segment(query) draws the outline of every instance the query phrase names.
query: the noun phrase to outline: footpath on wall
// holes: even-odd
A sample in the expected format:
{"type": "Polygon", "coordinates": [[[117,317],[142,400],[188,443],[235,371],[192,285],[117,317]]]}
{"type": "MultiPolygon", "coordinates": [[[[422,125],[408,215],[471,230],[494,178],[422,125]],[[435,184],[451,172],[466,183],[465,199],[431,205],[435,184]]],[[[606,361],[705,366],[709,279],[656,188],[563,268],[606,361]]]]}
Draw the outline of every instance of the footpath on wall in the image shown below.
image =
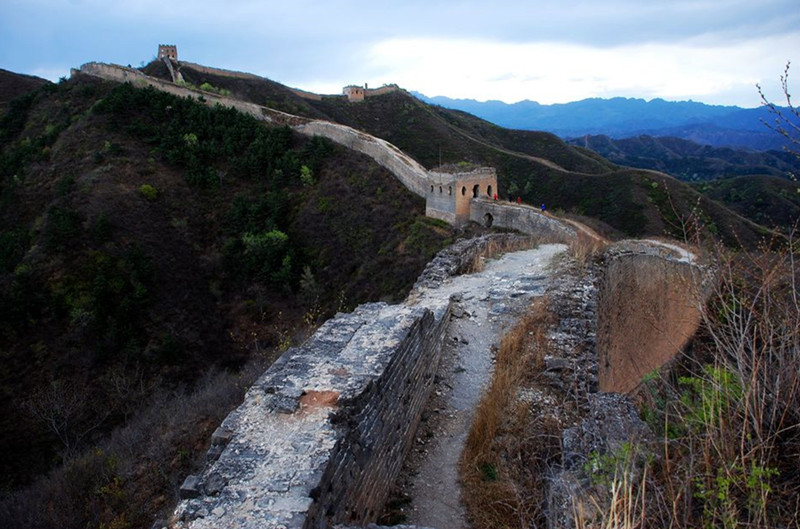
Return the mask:
{"type": "Polygon", "coordinates": [[[510,253],[486,262],[481,272],[456,277],[436,289],[423,291],[425,296],[452,297],[455,303],[444,342],[444,351],[432,408],[427,411],[429,421],[437,421],[436,436],[427,439],[419,436],[405,476],[405,493],[412,499],[404,509],[407,522],[420,526],[457,529],[469,526],[461,503],[458,464],[477,404],[492,374],[494,354],[504,333],[528,307],[534,297],[541,296],[549,286],[551,277],[557,270],[558,257],[567,249],[564,244],[546,244],[533,249],[510,253]]]}

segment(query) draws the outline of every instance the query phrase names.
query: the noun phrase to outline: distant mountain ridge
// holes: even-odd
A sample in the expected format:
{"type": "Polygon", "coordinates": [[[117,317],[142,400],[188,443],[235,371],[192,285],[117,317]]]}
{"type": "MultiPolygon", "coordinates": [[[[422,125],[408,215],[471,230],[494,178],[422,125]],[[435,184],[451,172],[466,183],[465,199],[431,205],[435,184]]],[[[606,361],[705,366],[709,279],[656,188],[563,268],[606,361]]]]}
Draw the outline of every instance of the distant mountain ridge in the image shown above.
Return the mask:
{"type": "Polygon", "coordinates": [[[771,122],[774,118],[766,107],[749,109],[733,106],[709,105],[692,101],[672,102],[661,99],[646,100],[620,97],[609,99],[592,98],[570,103],[546,105],[527,100],[512,104],[496,101],[481,102],[469,99],[454,99],[442,96],[428,97],[419,93],[411,93],[425,102],[467,112],[507,128],[546,131],[568,139],[589,135],[605,135],[615,139],[642,135],[675,137],[717,147],[736,147],[757,150],[781,149],[787,141],[767,128],[763,121],[771,122]]]}
{"type": "Polygon", "coordinates": [[[788,175],[800,173],[800,160],[789,152],[770,150],[761,152],[723,147],[714,147],[675,137],[656,137],[644,135],[621,139],[614,139],[604,135],[587,135],[567,141],[568,144],[590,149],[610,161],[625,166],[656,170],[670,174],[683,181],[706,181],[748,175],[763,175],[784,178],[788,175]]]}

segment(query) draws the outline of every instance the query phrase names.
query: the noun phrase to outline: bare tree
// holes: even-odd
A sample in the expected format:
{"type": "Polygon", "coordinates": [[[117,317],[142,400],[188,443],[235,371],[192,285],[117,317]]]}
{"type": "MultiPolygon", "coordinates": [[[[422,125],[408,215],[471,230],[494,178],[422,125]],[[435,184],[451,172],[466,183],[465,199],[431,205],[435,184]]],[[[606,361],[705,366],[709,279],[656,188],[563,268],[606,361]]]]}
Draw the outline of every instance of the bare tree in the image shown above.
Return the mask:
{"type": "Polygon", "coordinates": [[[76,388],[61,381],[53,381],[52,383],[36,392],[32,398],[23,405],[26,411],[56,436],[63,446],[62,456],[65,460],[75,454],[82,444],[83,440],[103,423],[110,414],[108,410],[98,414],[90,413],[91,400],[86,388],[76,388]]]}
{"type": "MultiPolygon", "coordinates": [[[[780,77],[783,96],[785,99],[785,107],[781,107],[770,101],[764,93],[762,87],[758,84],[756,84],[762,104],[768,108],[773,117],[773,121],[769,122],[762,120],[767,127],[785,137],[788,141],[790,146],[783,147],[788,151],[800,159],[800,110],[792,103],[788,85],[789,76],[790,62],[787,62],[783,75],[780,77]]],[[[796,175],[790,175],[795,180],[797,180],[796,175]]]]}

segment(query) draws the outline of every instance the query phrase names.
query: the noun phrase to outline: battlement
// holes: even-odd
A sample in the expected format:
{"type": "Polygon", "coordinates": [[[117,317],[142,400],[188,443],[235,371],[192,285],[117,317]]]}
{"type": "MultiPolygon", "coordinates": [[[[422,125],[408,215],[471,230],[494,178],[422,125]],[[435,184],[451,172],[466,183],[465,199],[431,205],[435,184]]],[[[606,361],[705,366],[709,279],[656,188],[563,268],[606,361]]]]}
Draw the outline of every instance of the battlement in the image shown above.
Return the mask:
{"type": "Polygon", "coordinates": [[[429,182],[426,197],[426,215],[443,220],[455,226],[461,226],[470,221],[470,206],[472,199],[481,198],[493,198],[497,192],[497,178],[496,169],[489,167],[480,167],[470,171],[459,171],[453,168],[443,167],[428,173],[429,182]]]}
{"type": "Polygon", "coordinates": [[[173,44],[159,44],[158,49],[158,53],[157,58],[161,59],[166,57],[174,61],[178,61],[178,57],[177,46],[173,44]]]}

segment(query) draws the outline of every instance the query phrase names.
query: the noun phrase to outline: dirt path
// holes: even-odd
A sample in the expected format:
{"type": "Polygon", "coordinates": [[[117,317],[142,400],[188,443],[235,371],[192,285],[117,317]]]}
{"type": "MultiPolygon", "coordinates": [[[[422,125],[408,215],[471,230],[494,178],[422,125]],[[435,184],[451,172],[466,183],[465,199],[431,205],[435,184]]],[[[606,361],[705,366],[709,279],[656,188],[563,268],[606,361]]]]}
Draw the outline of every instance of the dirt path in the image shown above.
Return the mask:
{"type": "Polygon", "coordinates": [[[471,423],[474,409],[491,374],[494,354],[504,330],[510,327],[533,298],[544,292],[552,270],[550,265],[554,257],[567,249],[564,245],[550,244],[531,250],[507,254],[499,259],[488,261],[482,272],[455,277],[437,289],[423,292],[423,298],[454,296],[458,302],[449,328],[434,394],[424,416],[424,421],[401,481],[404,495],[411,498],[411,503],[401,509],[407,523],[439,529],[459,529],[469,527],[460,499],[460,487],[458,481],[458,460],[471,423]]]}

